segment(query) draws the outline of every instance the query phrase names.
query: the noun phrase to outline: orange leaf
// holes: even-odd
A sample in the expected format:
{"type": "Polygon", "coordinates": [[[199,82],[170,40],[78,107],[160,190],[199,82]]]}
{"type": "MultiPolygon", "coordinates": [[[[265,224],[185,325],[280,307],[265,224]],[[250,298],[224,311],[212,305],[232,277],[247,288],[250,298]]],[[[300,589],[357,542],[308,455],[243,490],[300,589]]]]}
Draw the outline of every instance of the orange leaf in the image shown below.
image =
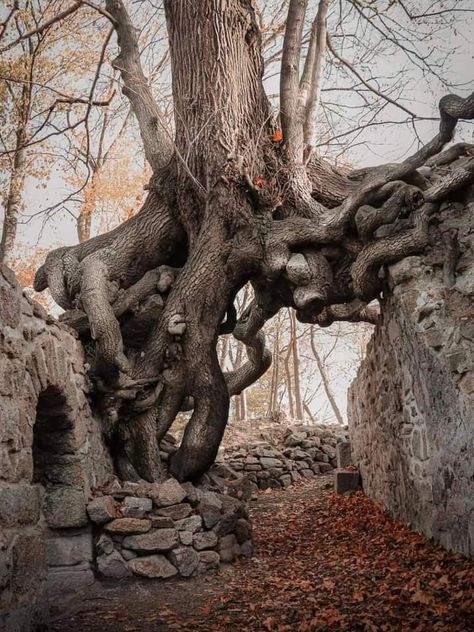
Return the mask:
{"type": "Polygon", "coordinates": [[[282,135],[282,131],[278,129],[276,130],[275,130],[272,136],[272,140],[275,142],[278,142],[282,140],[283,136],[282,135]]]}

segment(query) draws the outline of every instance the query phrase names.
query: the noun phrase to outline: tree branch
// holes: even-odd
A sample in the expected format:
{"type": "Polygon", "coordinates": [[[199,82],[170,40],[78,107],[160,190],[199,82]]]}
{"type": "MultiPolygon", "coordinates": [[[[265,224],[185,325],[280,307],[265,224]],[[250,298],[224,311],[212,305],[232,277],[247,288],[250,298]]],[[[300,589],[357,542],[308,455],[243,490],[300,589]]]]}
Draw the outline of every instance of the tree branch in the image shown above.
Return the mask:
{"type": "Polygon", "coordinates": [[[311,64],[311,78],[308,102],[306,106],[304,128],[304,138],[306,155],[305,162],[308,162],[315,144],[316,136],[316,117],[319,104],[321,90],[322,76],[326,47],[327,35],[327,17],[329,0],[320,0],[311,35],[313,41],[313,52],[310,40],[310,47],[308,51],[308,58],[311,50],[313,59],[308,62],[311,64]]]}
{"type": "Polygon", "coordinates": [[[302,160],[303,143],[302,132],[302,126],[299,115],[299,69],[303,28],[307,5],[307,0],[290,0],[282,52],[280,91],[281,123],[284,143],[291,156],[298,161],[302,160]]]}
{"type": "Polygon", "coordinates": [[[112,63],[113,67],[120,71],[124,86],[122,91],[128,98],[139,125],[141,137],[144,145],[145,155],[154,172],[165,166],[169,161],[173,153],[173,146],[172,137],[164,117],[154,98],[142,69],[136,32],[122,0],[106,0],[106,6],[107,10],[115,21],[115,28],[117,35],[120,52],[117,58],[112,63]]]}

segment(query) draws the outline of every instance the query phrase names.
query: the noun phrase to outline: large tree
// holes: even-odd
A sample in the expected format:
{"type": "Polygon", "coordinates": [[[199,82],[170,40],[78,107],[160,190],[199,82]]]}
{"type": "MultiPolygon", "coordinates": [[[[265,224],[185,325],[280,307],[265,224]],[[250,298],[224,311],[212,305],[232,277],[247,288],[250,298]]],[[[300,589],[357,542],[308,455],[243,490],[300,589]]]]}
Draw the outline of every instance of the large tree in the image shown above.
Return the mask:
{"type": "Polygon", "coordinates": [[[382,267],[425,248],[428,238],[428,225],[442,200],[474,180],[474,162],[465,143],[443,151],[452,137],[458,119],[474,119],[474,94],[464,99],[451,93],[440,101],[439,134],[402,162],[349,172],[338,171],[318,156],[316,118],[326,46],[333,47],[326,33],[327,0],[320,0],[307,47],[302,40],[308,0],[289,0],[281,57],[279,113],[273,110],[263,87],[262,37],[252,0],[164,0],[172,73],[174,127],[171,131],[150,90],[141,65],[136,33],[122,0],[107,0],[101,11],[115,26],[120,52],[114,63],[139,125],[146,157],[153,171],[146,199],[138,214],[114,230],[75,246],[52,251],[36,275],[35,290],[49,287],[56,301],[66,310],[64,320],[79,330],[93,359],[91,368],[106,416],[118,470],[122,477],[155,480],[160,476],[159,443],[181,409],[193,410],[179,449],[170,459],[169,471],[180,480],[198,478],[213,462],[226,426],[230,398],[254,382],[271,365],[261,328],[284,305],[293,308],[299,321],[327,326],[336,320],[374,320],[374,314],[368,304],[384,290],[382,267]],[[247,346],[248,361],[235,371],[223,374],[215,351],[219,334],[230,332],[247,346]],[[235,318],[235,295],[248,281],[253,285],[254,300],[239,319],[235,318]],[[452,169],[436,168],[454,162],[452,169]]]}

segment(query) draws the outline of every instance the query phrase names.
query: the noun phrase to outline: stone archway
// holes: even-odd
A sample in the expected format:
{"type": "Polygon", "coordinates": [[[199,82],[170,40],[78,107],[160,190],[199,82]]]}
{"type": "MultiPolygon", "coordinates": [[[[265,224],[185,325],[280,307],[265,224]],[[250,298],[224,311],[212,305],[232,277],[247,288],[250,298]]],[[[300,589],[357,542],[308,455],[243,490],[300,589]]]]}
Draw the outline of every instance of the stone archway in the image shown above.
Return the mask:
{"type": "Polygon", "coordinates": [[[72,333],[47,316],[42,307],[24,296],[12,272],[4,266],[0,266],[0,622],[1,630],[27,629],[30,621],[40,622],[45,611],[47,585],[63,589],[66,583],[77,584],[92,577],[89,561],[92,557],[91,536],[88,532],[86,506],[92,488],[104,484],[111,476],[112,468],[103,443],[100,423],[92,414],[87,397],[88,389],[82,348],[72,333]]]}

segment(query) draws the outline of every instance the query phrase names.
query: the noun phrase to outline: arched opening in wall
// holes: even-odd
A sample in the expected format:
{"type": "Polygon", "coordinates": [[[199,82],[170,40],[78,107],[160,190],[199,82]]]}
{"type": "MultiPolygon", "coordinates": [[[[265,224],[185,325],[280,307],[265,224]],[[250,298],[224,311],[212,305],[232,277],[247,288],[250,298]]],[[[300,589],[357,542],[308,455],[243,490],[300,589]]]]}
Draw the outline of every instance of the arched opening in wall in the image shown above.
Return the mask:
{"type": "Polygon", "coordinates": [[[38,399],[36,411],[36,417],[33,430],[33,443],[32,447],[33,463],[33,483],[48,487],[52,485],[71,485],[70,474],[71,466],[74,459],[74,447],[73,422],[71,418],[71,412],[63,393],[58,388],[50,386],[41,393],[38,399]]]}

